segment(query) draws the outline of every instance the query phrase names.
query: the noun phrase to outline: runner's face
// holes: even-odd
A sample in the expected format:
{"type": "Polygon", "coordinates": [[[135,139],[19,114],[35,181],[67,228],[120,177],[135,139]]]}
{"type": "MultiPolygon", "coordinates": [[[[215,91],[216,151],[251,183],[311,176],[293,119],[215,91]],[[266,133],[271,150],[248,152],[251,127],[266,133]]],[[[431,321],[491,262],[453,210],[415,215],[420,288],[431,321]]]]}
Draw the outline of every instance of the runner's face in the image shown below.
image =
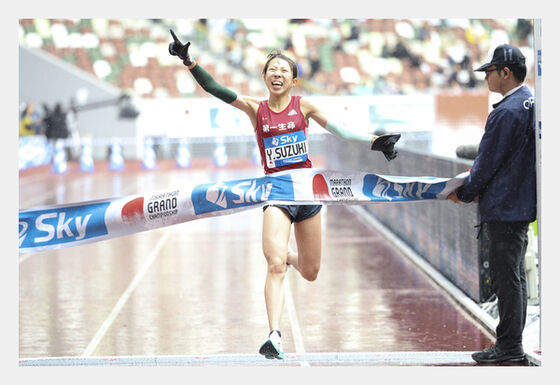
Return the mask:
{"type": "Polygon", "coordinates": [[[288,91],[297,83],[293,76],[291,68],[288,62],[284,60],[276,58],[270,62],[264,77],[265,83],[271,94],[280,94],[288,91]]]}

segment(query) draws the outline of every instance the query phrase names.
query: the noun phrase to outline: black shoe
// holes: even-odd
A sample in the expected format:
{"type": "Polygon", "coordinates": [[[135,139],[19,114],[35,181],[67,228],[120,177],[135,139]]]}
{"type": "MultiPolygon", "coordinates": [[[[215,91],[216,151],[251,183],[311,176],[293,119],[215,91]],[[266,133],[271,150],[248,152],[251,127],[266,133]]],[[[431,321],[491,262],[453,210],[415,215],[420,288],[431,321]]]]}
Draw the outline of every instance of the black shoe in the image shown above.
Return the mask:
{"type": "Polygon", "coordinates": [[[525,354],[522,348],[515,349],[511,350],[503,350],[495,345],[482,351],[473,353],[472,357],[476,362],[483,363],[513,362],[524,361],[525,359],[525,354]]]}

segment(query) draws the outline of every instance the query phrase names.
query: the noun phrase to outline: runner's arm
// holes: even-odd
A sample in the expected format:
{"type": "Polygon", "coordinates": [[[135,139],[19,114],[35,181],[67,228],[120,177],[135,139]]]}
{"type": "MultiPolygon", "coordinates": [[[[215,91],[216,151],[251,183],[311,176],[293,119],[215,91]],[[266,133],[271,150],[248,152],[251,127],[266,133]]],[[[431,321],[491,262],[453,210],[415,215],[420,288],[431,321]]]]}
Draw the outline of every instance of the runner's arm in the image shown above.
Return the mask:
{"type": "Polygon", "coordinates": [[[302,99],[301,103],[302,107],[302,111],[307,121],[310,118],[317,122],[322,127],[332,134],[344,140],[359,142],[363,142],[373,144],[373,143],[377,137],[373,135],[364,133],[358,133],[351,131],[332,121],[327,119],[327,118],[319,109],[309,102],[302,99]]]}
{"type": "Polygon", "coordinates": [[[357,142],[361,142],[370,143],[372,151],[381,151],[389,162],[396,157],[398,152],[394,148],[395,143],[400,139],[401,134],[388,134],[377,136],[364,133],[357,133],[346,129],[332,121],[328,120],[322,112],[312,104],[306,101],[302,101],[302,112],[307,120],[311,118],[328,131],[342,139],[357,142]]]}
{"type": "Polygon", "coordinates": [[[220,84],[206,71],[193,59],[192,63],[188,67],[190,71],[194,78],[201,87],[207,92],[221,100],[229,104],[233,103],[237,98],[237,94],[233,91],[225,87],[220,84]]]}
{"type": "Polygon", "coordinates": [[[189,53],[190,41],[185,44],[181,43],[172,30],[170,32],[174,41],[169,44],[169,53],[174,56],[178,56],[182,60],[184,65],[188,68],[199,85],[207,92],[225,102],[243,111],[249,116],[254,127],[256,127],[256,112],[258,108],[258,101],[251,98],[238,96],[235,92],[219,84],[208,72],[203,69],[189,53]]]}

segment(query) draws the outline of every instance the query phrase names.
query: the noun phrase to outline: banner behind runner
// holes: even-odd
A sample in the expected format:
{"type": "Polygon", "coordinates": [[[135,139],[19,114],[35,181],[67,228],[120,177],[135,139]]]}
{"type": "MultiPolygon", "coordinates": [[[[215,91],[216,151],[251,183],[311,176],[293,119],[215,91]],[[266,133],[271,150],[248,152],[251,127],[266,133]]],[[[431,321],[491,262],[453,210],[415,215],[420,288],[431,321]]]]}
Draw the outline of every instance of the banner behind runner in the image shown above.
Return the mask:
{"type": "Polygon", "coordinates": [[[453,178],[390,176],[365,173],[312,169],[299,169],[254,178],[199,184],[193,187],[178,189],[169,189],[142,195],[134,195],[117,198],[22,210],[19,213],[19,252],[27,252],[61,248],[113,238],[211,216],[224,215],[262,206],[266,203],[289,204],[365,204],[375,202],[395,202],[446,199],[448,194],[464,183],[468,173],[464,173],[453,178]]]}

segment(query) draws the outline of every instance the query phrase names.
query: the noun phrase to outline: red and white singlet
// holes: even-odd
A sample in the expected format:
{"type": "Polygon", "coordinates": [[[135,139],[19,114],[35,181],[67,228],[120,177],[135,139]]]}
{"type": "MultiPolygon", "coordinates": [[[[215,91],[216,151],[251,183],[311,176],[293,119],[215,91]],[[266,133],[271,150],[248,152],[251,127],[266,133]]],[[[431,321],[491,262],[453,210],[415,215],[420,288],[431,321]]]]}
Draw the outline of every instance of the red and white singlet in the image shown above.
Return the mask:
{"type": "Polygon", "coordinates": [[[303,168],[312,168],[312,163],[308,155],[308,134],[306,122],[300,108],[300,96],[292,96],[289,104],[282,112],[275,112],[270,109],[266,100],[260,102],[257,113],[257,126],[255,131],[263,165],[266,174],[292,169],[303,168]]]}

